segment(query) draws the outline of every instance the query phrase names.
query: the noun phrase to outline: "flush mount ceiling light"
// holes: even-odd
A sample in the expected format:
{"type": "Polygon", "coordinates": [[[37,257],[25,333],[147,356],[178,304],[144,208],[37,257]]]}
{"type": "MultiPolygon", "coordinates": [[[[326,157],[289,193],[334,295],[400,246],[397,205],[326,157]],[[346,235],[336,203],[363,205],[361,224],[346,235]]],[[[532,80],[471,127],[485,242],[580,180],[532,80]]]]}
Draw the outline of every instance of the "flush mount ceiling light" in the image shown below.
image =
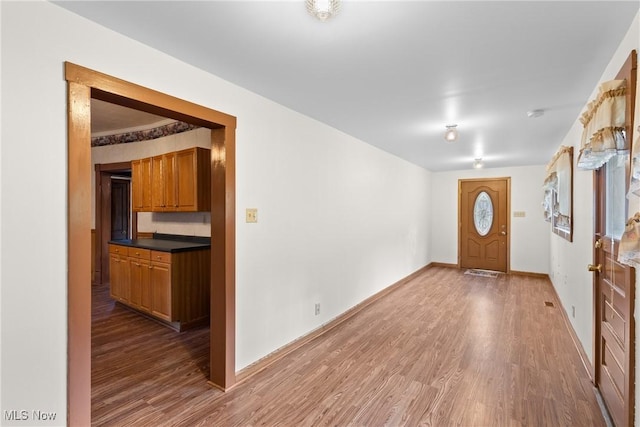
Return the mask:
{"type": "Polygon", "coordinates": [[[329,19],[337,14],[339,10],[340,6],[340,0],[306,0],[307,11],[318,19],[323,22],[329,19]]]}
{"type": "Polygon", "coordinates": [[[482,158],[477,158],[474,160],[473,167],[473,168],[478,169],[483,167],[483,165],[482,158]]]}
{"type": "Polygon", "coordinates": [[[446,125],[446,130],[444,135],[444,139],[448,142],[453,142],[457,139],[458,133],[457,129],[457,124],[453,124],[451,125],[446,125]]]}
{"type": "Polygon", "coordinates": [[[527,112],[527,116],[530,118],[537,118],[542,116],[543,114],[544,116],[544,110],[542,109],[535,109],[527,112]]]}

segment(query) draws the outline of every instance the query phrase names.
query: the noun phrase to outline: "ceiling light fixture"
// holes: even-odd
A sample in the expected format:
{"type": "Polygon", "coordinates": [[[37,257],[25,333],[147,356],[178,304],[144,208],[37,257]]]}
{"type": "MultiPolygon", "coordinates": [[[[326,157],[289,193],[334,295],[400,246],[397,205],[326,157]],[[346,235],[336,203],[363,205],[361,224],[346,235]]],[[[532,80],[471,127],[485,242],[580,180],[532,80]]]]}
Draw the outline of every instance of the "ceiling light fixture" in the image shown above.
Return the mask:
{"type": "Polygon", "coordinates": [[[307,10],[310,14],[318,19],[323,22],[329,19],[337,14],[340,8],[340,0],[307,0],[306,2],[307,10]]]}
{"type": "Polygon", "coordinates": [[[527,112],[527,116],[530,118],[536,118],[540,117],[544,115],[544,110],[542,109],[535,109],[527,112]]]}
{"type": "Polygon", "coordinates": [[[458,133],[457,129],[457,124],[454,124],[450,125],[446,125],[446,129],[447,129],[445,132],[444,137],[447,142],[453,142],[457,139],[458,133]]]}
{"type": "Polygon", "coordinates": [[[478,169],[482,168],[483,166],[482,158],[477,158],[474,160],[473,167],[473,168],[478,169]]]}

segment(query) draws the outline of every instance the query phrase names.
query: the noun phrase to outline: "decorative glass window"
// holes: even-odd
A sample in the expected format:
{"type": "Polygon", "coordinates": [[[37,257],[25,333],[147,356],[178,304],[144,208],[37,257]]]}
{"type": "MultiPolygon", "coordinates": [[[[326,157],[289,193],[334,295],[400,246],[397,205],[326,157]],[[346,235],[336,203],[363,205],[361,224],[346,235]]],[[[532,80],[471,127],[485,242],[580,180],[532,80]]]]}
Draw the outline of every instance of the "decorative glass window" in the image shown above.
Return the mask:
{"type": "Polygon", "coordinates": [[[473,210],[474,218],[474,223],[476,230],[480,236],[486,236],[489,232],[493,223],[493,205],[490,197],[484,190],[478,194],[475,201],[473,210]]]}

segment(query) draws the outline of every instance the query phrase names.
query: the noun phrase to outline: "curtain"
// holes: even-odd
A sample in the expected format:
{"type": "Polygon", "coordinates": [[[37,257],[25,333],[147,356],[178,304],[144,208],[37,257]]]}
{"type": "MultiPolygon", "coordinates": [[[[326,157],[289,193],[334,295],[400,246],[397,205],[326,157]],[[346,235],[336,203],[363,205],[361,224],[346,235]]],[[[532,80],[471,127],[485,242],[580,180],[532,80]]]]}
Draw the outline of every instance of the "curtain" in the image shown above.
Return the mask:
{"type": "Polygon", "coordinates": [[[584,127],[582,137],[580,153],[578,159],[577,166],[582,169],[598,169],[603,165],[618,151],[629,150],[629,144],[625,135],[626,91],[626,80],[612,80],[602,83],[599,87],[597,98],[587,105],[587,109],[582,115],[580,120],[584,127]]]}

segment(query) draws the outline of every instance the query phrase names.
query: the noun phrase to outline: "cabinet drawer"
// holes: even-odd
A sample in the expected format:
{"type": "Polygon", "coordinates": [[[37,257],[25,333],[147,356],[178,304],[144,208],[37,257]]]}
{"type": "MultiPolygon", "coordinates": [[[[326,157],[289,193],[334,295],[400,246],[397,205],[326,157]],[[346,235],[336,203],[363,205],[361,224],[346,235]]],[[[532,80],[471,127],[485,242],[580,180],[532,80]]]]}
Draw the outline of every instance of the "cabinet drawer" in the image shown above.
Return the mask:
{"type": "Polygon", "coordinates": [[[129,248],[128,249],[128,256],[130,257],[149,260],[150,258],[150,252],[152,252],[148,249],[144,249],[132,247],[131,247],[129,248]]]}
{"type": "Polygon", "coordinates": [[[119,245],[109,244],[109,253],[114,254],[119,254],[125,256],[129,255],[128,254],[128,247],[119,245]]]}
{"type": "Polygon", "coordinates": [[[171,253],[169,252],[155,251],[151,251],[151,260],[153,261],[167,263],[171,263],[171,253]]]}

